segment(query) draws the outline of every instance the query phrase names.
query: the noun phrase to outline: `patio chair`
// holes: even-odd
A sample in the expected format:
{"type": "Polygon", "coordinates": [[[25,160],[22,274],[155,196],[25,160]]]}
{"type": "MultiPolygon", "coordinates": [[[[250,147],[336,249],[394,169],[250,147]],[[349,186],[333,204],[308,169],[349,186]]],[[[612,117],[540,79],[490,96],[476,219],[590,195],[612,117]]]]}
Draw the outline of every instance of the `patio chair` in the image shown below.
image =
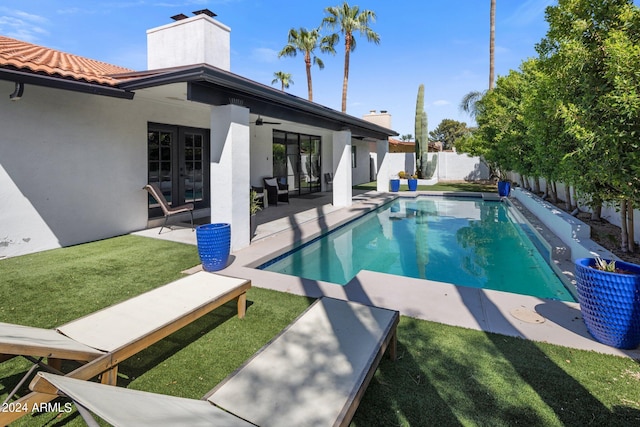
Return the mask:
{"type": "MultiPolygon", "coordinates": [[[[72,373],[74,377],[85,380],[101,375],[101,382],[115,385],[119,363],[164,338],[224,304],[237,298],[237,313],[239,318],[244,318],[246,307],[246,292],[252,286],[249,280],[223,276],[206,272],[198,272],[58,327],[52,330],[0,323],[0,362],[20,355],[34,362],[33,367],[8,397],[7,402],[37,367],[59,373],[60,360],[75,360],[87,364],[72,373]],[[47,358],[48,366],[42,361],[47,358]]],[[[52,397],[32,393],[12,402],[13,407],[31,407],[34,402],[51,401],[52,397]]],[[[5,425],[25,414],[19,414],[0,411],[0,425],[5,425]]]]}
{"type": "Polygon", "coordinates": [[[272,205],[276,206],[280,202],[284,202],[289,203],[289,192],[286,184],[280,183],[277,178],[265,178],[263,179],[267,193],[267,199],[268,205],[272,205]]]}
{"type": "Polygon", "coordinates": [[[163,212],[165,220],[159,231],[158,235],[166,225],[169,218],[171,216],[187,212],[189,212],[191,216],[191,224],[192,232],[194,229],[193,213],[194,207],[193,203],[189,203],[175,207],[170,205],[167,201],[157,183],[149,183],[143,187],[159,204],[163,212]]]}
{"type": "Polygon", "coordinates": [[[328,190],[330,186],[332,189],[333,179],[333,173],[325,173],[324,176],[325,183],[327,186],[327,188],[328,190]]]}
{"type": "MultiPolygon", "coordinates": [[[[290,426],[313,425],[349,425],[363,395],[385,351],[395,360],[396,334],[399,312],[325,297],[315,301],[310,307],[244,364],[200,400],[179,398],[79,381],[43,372],[38,373],[30,385],[32,390],[69,396],[83,412],[83,416],[90,417],[89,410],[112,425],[164,426],[175,425],[219,425],[221,416],[232,416],[228,425],[290,426]]],[[[89,424],[94,418],[86,418],[89,424]]]]}

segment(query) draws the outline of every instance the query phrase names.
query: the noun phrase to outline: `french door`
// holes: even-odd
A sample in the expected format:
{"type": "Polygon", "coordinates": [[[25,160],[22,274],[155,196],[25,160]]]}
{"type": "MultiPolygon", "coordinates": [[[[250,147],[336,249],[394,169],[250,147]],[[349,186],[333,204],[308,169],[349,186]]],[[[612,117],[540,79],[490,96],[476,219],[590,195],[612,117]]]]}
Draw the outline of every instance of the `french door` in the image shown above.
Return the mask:
{"type": "MultiPolygon", "coordinates": [[[[185,203],[193,203],[197,209],[210,207],[209,186],[209,150],[210,132],[206,129],[195,128],[149,123],[148,128],[148,183],[157,183],[168,202],[173,206],[178,206],[185,203]]],[[[149,201],[149,218],[164,216],[159,206],[150,196],[149,201]]]]}

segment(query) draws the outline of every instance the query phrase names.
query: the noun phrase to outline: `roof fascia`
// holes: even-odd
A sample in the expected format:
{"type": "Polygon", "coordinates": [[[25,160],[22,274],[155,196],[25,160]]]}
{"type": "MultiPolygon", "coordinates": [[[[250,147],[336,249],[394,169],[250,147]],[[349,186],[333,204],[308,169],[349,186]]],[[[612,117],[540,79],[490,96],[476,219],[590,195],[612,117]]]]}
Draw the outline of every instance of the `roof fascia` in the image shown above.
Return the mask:
{"type": "MultiPolygon", "coordinates": [[[[392,130],[309,101],[279,90],[274,89],[232,73],[202,64],[196,66],[162,70],[158,70],[158,74],[147,76],[121,83],[119,87],[128,90],[135,90],[182,82],[196,83],[200,86],[207,86],[216,87],[223,91],[229,91],[241,98],[244,96],[280,106],[287,109],[296,110],[341,124],[340,128],[356,128],[386,140],[388,136],[395,136],[400,134],[392,130]]],[[[201,102],[208,102],[202,97],[194,96],[193,100],[201,102]]],[[[218,100],[218,105],[222,105],[222,101],[218,100]]]]}
{"type": "Polygon", "coordinates": [[[29,72],[0,68],[0,80],[5,80],[15,82],[72,91],[97,95],[106,96],[124,99],[133,99],[134,93],[130,91],[119,88],[89,83],[44,75],[29,72]]]}

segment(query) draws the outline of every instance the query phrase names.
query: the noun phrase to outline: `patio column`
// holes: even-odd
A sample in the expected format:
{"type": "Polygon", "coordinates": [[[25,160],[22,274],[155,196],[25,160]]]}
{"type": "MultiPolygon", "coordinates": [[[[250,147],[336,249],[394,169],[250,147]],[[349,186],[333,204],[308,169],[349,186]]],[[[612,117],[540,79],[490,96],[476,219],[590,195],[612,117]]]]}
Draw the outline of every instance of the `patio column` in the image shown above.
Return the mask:
{"type": "Polygon", "coordinates": [[[340,207],[350,206],[352,203],[352,188],[351,153],[351,133],[349,130],[333,131],[333,165],[334,169],[333,188],[333,205],[340,207]]]}
{"type": "Polygon", "coordinates": [[[221,106],[213,106],[211,114],[211,154],[210,158],[211,218],[211,223],[231,223],[231,250],[235,251],[250,245],[250,217],[249,208],[250,186],[250,151],[249,108],[230,104],[221,106]]]}
{"type": "Polygon", "coordinates": [[[376,177],[377,187],[378,192],[389,192],[389,180],[390,176],[389,165],[389,144],[388,140],[378,140],[376,144],[377,160],[377,166],[378,172],[376,177]]]}

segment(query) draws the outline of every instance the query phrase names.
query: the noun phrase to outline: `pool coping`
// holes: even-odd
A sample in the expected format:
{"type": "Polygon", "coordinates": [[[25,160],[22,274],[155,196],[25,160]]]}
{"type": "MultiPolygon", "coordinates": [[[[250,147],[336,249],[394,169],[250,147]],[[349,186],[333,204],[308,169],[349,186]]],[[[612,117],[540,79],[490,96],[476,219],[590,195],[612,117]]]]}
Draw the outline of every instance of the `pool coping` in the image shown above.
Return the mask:
{"type": "MultiPolygon", "coordinates": [[[[486,193],[430,192],[413,192],[391,193],[370,192],[354,197],[352,206],[334,210],[316,218],[294,224],[289,228],[255,241],[249,247],[233,253],[229,265],[217,273],[251,279],[254,286],[316,298],[325,296],[398,310],[402,315],[445,324],[490,332],[569,347],[640,359],[640,350],[620,350],[599,343],[593,339],[584,326],[578,304],[490,290],[463,287],[427,280],[429,286],[425,286],[425,280],[408,278],[382,273],[362,271],[345,286],[256,269],[255,267],[291,249],[299,242],[306,242],[329,230],[339,226],[399,197],[414,197],[420,194],[461,197],[484,197],[495,200],[495,194],[486,193]],[[393,292],[389,292],[389,286],[393,286],[393,292]]],[[[560,268],[572,276],[574,269],[566,250],[552,250],[560,268]]],[[[546,239],[559,239],[537,219],[531,224],[546,239]]]]}

